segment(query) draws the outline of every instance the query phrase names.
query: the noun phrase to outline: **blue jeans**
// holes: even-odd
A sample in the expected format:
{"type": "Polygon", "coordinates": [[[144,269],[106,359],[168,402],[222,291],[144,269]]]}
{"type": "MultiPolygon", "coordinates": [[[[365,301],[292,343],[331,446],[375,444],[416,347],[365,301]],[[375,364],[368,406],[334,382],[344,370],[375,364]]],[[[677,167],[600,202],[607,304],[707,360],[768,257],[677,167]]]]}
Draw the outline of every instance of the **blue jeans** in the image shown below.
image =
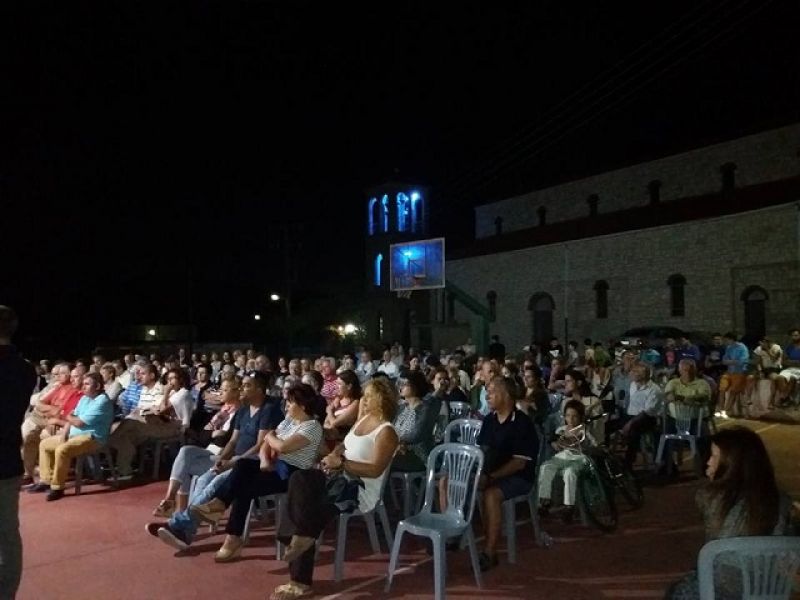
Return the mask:
{"type": "Polygon", "coordinates": [[[191,481],[193,476],[202,476],[214,465],[216,458],[211,452],[203,448],[197,446],[189,445],[181,448],[173,464],[171,472],[170,479],[181,482],[180,492],[184,494],[190,494],[191,481]]]}
{"type": "MultiPolygon", "coordinates": [[[[199,477],[195,486],[194,491],[191,495],[188,501],[188,506],[203,504],[209,502],[216,494],[229,476],[232,471],[230,469],[222,473],[218,474],[210,470],[199,477]]],[[[193,518],[188,509],[175,513],[168,521],[169,527],[173,530],[183,532],[186,543],[191,543],[197,531],[199,524],[193,518]]]]}

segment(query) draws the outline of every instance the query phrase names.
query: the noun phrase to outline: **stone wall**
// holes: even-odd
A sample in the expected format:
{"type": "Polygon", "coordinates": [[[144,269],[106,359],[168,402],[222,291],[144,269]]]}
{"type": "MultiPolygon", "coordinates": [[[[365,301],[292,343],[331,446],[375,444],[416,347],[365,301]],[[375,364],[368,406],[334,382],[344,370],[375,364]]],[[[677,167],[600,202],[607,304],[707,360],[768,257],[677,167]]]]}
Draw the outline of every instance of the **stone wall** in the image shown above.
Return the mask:
{"type": "Polygon", "coordinates": [[[475,234],[477,238],[495,236],[495,218],[503,218],[503,233],[536,226],[539,222],[537,212],[541,206],[547,209],[547,224],[589,216],[588,196],[595,194],[599,197],[598,212],[606,213],[649,204],[648,184],[655,179],[661,181],[660,202],[712,193],[720,190],[722,186],[721,166],[729,162],[736,163],[735,186],[740,187],[783,179],[800,174],[800,124],[795,124],[680,154],[536,191],[520,196],[476,207],[475,212],[475,234]]]}
{"type": "MultiPolygon", "coordinates": [[[[485,304],[488,291],[497,292],[497,319],[491,331],[499,335],[511,352],[532,341],[532,316],[527,307],[532,296],[544,292],[554,299],[554,334],[563,339],[567,318],[569,339],[615,339],[626,330],[637,326],[670,325],[689,331],[744,331],[744,305],[740,297],[748,286],[761,286],[769,295],[766,314],[767,332],[783,341],[787,328],[800,324],[800,275],[798,271],[800,216],[795,202],[734,215],[641,230],[446,262],[446,278],[485,304]],[[685,317],[670,317],[670,290],[666,280],[674,273],[685,277],[685,317]],[[594,285],[599,279],[608,282],[608,318],[596,318],[594,285]]],[[[469,313],[457,303],[455,321],[468,322],[469,313]]]]}

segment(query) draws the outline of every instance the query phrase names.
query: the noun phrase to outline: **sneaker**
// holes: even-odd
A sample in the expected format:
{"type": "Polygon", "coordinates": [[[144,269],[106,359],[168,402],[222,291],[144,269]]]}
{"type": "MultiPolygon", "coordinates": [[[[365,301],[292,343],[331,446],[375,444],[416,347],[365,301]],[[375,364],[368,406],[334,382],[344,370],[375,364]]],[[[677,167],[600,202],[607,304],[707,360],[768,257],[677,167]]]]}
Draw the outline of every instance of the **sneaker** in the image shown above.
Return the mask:
{"type": "Polygon", "coordinates": [[[167,522],[151,522],[146,524],[145,528],[148,534],[154,537],[158,537],[158,531],[160,528],[167,527],[167,522]]]}
{"type": "Polygon", "coordinates": [[[27,493],[42,493],[50,490],[50,484],[40,482],[33,485],[27,489],[27,493]]]}
{"type": "Polygon", "coordinates": [[[24,476],[21,481],[20,486],[26,488],[31,485],[34,484],[34,478],[31,476],[24,476]]]}
{"type": "Polygon", "coordinates": [[[166,524],[157,530],[157,537],[166,544],[180,551],[185,550],[189,547],[189,544],[185,538],[183,532],[171,529],[168,524],[166,524]]]}
{"type": "Polygon", "coordinates": [[[65,493],[63,489],[50,489],[46,497],[46,501],[53,501],[58,500],[64,497],[65,493]]]}

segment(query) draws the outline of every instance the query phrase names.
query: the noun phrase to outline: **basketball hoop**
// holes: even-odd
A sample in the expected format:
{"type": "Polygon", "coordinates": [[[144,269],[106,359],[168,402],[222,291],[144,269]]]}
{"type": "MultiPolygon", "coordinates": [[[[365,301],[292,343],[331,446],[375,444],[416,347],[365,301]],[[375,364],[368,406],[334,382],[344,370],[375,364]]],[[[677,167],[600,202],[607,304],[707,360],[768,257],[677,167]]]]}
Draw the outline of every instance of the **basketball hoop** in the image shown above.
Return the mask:
{"type": "Polygon", "coordinates": [[[398,299],[402,299],[407,300],[411,298],[413,290],[400,290],[396,292],[398,299]]]}

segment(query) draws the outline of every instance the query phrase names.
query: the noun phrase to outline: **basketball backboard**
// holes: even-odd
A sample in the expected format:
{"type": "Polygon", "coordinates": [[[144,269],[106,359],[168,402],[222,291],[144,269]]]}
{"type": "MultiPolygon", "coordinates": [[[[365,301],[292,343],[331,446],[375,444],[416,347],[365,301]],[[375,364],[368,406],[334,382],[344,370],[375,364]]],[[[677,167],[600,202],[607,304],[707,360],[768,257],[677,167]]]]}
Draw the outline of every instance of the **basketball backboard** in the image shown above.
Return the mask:
{"type": "Polygon", "coordinates": [[[427,239],[390,245],[390,289],[395,292],[409,290],[435,289],[445,287],[444,238],[427,239]]]}

